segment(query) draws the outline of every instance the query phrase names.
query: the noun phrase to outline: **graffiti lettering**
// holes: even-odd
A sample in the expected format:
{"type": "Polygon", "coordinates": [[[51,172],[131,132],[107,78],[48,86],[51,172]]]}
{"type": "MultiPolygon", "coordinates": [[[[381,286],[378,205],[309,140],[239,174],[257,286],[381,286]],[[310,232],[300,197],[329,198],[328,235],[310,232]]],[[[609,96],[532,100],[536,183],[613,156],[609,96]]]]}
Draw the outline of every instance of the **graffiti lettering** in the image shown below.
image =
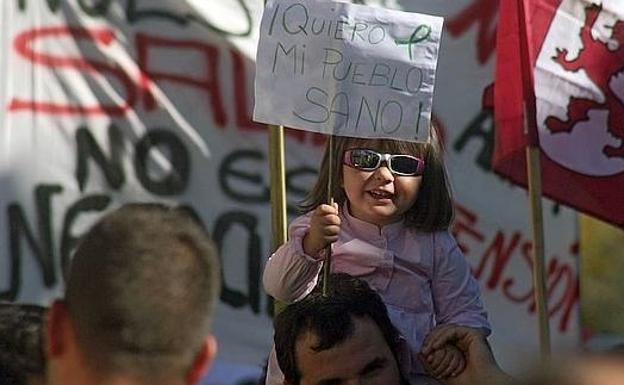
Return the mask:
{"type": "MultiPolygon", "coordinates": [[[[221,215],[217,220],[214,228],[213,235],[214,239],[218,246],[219,254],[222,258],[228,254],[223,252],[225,245],[225,236],[230,233],[231,228],[236,225],[242,226],[247,236],[247,282],[248,286],[246,295],[229,287],[226,281],[225,273],[222,271],[223,280],[222,281],[221,300],[226,303],[236,308],[242,307],[248,304],[256,315],[260,310],[260,287],[261,265],[263,261],[261,239],[257,231],[257,218],[248,213],[240,211],[233,211],[221,215]]],[[[236,242],[240,242],[242,237],[236,236],[236,242]]]]}
{"type": "Polygon", "coordinates": [[[108,129],[109,146],[110,160],[107,159],[105,154],[87,127],[79,127],[76,133],[77,153],[77,165],[75,174],[79,187],[80,191],[84,191],[86,183],[89,177],[89,173],[88,160],[91,158],[95,161],[104,175],[108,184],[115,189],[119,189],[125,183],[125,175],[121,163],[121,152],[123,148],[123,138],[120,131],[115,124],[111,124],[108,129]]]}
{"type": "Polygon", "coordinates": [[[494,145],[494,127],[493,114],[492,110],[483,109],[472,119],[466,128],[453,143],[453,149],[457,152],[463,151],[467,144],[473,140],[478,140],[482,142],[481,147],[476,159],[476,164],[484,171],[489,172],[491,169],[491,161],[494,145]]]}
{"type": "Polygon", "coordinates": [[[259,171],[251,173],[252,165],[258,166],[266,160],[264,154],[259,151],[253,150],[239,150],[233,152],[225,157],[219,169],[219,185],[226,195],[240,202],[247,203],[253,203],[268,202],[270,199],[270,193],[269,188],[259,171]],[[241,183],[245,184],[246,188],[238,189],[233,186],[241,183]],[[235,166],[240,164],[240,168],[235,166]]]}
{"type": "Polygon", "coordinates": [[[64,104],[47,101],[37,101],[18,98],[12,99],[9,105],[9,111],[27,110],[55,114],[104,115],[118,116],[124,114],[136,103],[136,91],[130,78],[120,66],[110,64],[105,60],[100,61],[83,57],[77,57],[51,54],[40,52],[33,48],[39,39],[58,39],[66,37],[102,45],[110,45],[115,39],[113,31],[107,28],[89,29],[62,26],[58,27],[46,27],[26,31],[21,33],[15,38],[14,47],[18,54],[31,62],[54,69],[63,69],[70,68],[93,75],[98,74],[110,74],[121,83],[125,94],[125,101],[122,105],[100,103],[89,106],[74,104],[64,104]]]}
{"type": "MultiPolygon", "coordinates": [[[[209,15],[199,15],[194,12],[188,12],[184,14],[175,13],[174,10],[154,7],[139,8],[137,4],[138,0],[128,0],[126,8],[126,18],[132,24],[149,19],[158,19],[170,21],[179,25],[186,25],[192,23],[199,25],[209,30],[222,36],[243,37],[250,36],[253,26],[253,20],[249,9],[244,0],[237,0],[238,6],[230,8],[240,11],[243,17],[234,16],[236,20],[245,20],[245,27],[240,31],[236,31],[226,30],[216,26],[209,20],[204,17],[209,15]]],[[[152,2],[145,1],[144,3],[150,4],[152,2]]]]}
{"type": "MultiPolygon", "coordinates": [[[[172,131],[165,128],[150,128],[142,137],[130,138],[114,123],[107,128],[106,144],[99,143],[92,131],[84,125],[76,129],[76,181],[82,194],[65,208],[61,226],[57,231],[53,222],[53,197],[64,198],[65,188],[58,184],[37,184],[34,190],[35,217],[30,219],[20,203],[13,202],[8,205],[9,229],[8,287],[0,293],[0,299],[15,301],[22,286],[24,258],[29,254],[24,249],[25,244],[34,257],[46,288],[53,288],[61,280],[65,283],[71,255],[84,228],[84,218],[107,210],[113,202],[113,192],[101,192],[87,193],[94,170],[101,172],[103,182],[113,191],[120,191],[128,180],[124,165],[133,165],[135,175],[141,186],[156,196],[178,196],[185,191],[189,182],[191,169],[190,154],[183,141],[172,131]],[[54,239],[54,234],[60,234],[59,248],[54,239]],[[160,167],[158,160],[168,162],[168,167],[160,167]],[[155,151],[162,157],[154,157],[155,151]]],[[[271,314],[270,300],[261,291],[261,268],[266,252],[262,239],[266,229],[259,227],[259,214],[238,209],[217,214],[213,227],[213,235],[223,258],[236,258],[236,264],[224,263],[222,301],[233,308],[249,307],[254,314],[271,314]],[[233,240],[248,239],[242,252],[228,252],[228,244],[233,240]],[[227,278],[240,275],[239,266],[245,270],[245,287],[235,287],[227,278]]],[[[219,186],[225,195],[237,202],[268,206],[270,199],[265,153],[258,150],[237,150],[226,155],[219,166],[219,186]]],[[[288,211],[291,215],[296,213],[295,203],[304,197],[316,176],[316,169],[308,165],[286,170],[286,181],[289,191],[288,211]]]]}
{"type": "MultiPolygon", "coordinates": [[[[213,123],[219,127],[226,127],[228,123],[226,104],[234,105],[236,129],[247,131],[265,131],[266,125],[250,121],[253,83],[249,80],[245,58],[234,49],[229,49],[232,67],[233,99],[231,103],[227,103],[221,82],[225,81],[219,74],[224,55],[217,46],[192,40],[180,40],[156,37],[141,33],[136,34],[137,62],[140,70],[138,80],[134,80],[120,67],[103,58],[99,60],[68,56],[63,53],[54,54],[37,52],[30,47],[39,39],[55,37],[72,38],[94,44],[112,44],[115,37],[112,31],[105,29],[89,29],[57,27],[20,32],[14,42],[14,46],[19,55],[31,62],[51,69],[60,68],[73,70],[93,76],[102,76],[113,75],[110,80],[121,84],[123,88],[119,95],[125,95],[126,100],[119,105],[110,102],[87,106],[76,104],[28,99],[17,96],[12,98],[7,109],[13,113],[28,111],[56,115],[98,116],[102,115],[121,116],[133,109],[140,100],[147,112],[159,110],[153,90],[172,85],[201,90],[208,96],[208,108],[204,110],[211,114],[213,123]],[[168,56],[187,54],[202,58],[203,64],[196,67],[206,69],[200,77],[153,69],[151,63],[157,61],[149,55],[153,51],[164,52],[168,56]]],[[[302,143],[319,146],[325,143],[325,135],[300,130],[288,129],[284,133],[302,143]]],[[[120,175],[114,169],[114,158],[107,175],[111,182],[120,175]]],[[[89,138],[85,136],[80,138],[79,145],[88,147],[92,145],[89,138]]],[[[92,154],[98,162],[104,161],[101,155],[92,154]]],[[[79,181],[82,189],[86,175],[81,175],[79,181]]],[[[123,184],[123,181],[118,180],[114,183],[123,184]]],[[[81,167],[79,172],[86,172],[81,167]]]]}
{"type": "Polygon", "coordinates": [[[157,107],[151,90],[157,81],[165,81],[199,89],[205,91],[210,100],[210,110],[217,125],[223,126],[227,121],[218,73],[219,69],[220,51],[216,46],[196,41],[169,39],[154,37],[139,33],[136,38],[140,79],[135,82],[118,64],[110,64],[104,58],[100,61],[89,58],[68,56],[62,53],[54,54],[39,52],[33,49],[34,43],[40,39],[61,38],[65,37],[96,44],[111,45],[116,39],[112,29],[90,29],[66,27],[48,27],[21,32],[15,39],[14,46],[18,54],[30,62],[53,69],[72,69],[92,76],[111,75],[122,85],[125,99],[122,104],[110,104],[100,103],[91,106],[26,99],[16,97],[11,100],[8,110],[13,112],[24,110],[53,114],[122,116],[136,105],[138,92],[142,96],[145,107],[150,111],[157,107]],[[200,77],[196,77],[154,70],[150,69],[149,54],[152,49],[164,48],[171,54],[179,55],[183,53],[199,53],[205,64],[202,68],[206,68],[206,74],[200,77]]]}
{"type": "MultiPolygon", "coordinates": [[[[184,144],[172,131],[168,131],[164,129],[153,129],[137,142],[134,161],[135,168],[137,176],[142,186],[155,195],[164,196],[180,194],[185,190],[188,184],[190,173],[190,158],[187,150],[184,144]],[[169,155],[168,159],[162,159],[166,164],[161,167],[153,167],[157,169],[164,170],[171,170],[160,178],[154,173],[149,172],[148,162],[154,148],[163,148],[157,153],[163,157],[169,155]]],[[[155,165],[159,163],[154,162],[155,165]]]]}
{"type": "MultiPolygon", "coordinates": [[[[183,142],[171,131],[164,129],[152,128],[135,143],[134,167],[137,178],[141,184],[147,191],[160,196],[168,196],[182,193],[187,187],[190,176],[190,156],[183,142]]],[[[126,180],[124,171],[122,167],[122,154],[124,150],[123,136],[118,128],[114,125],[110,125],[108,130],[110,159],[108,159],[88,128],[82,126],[76,131],[77,153],[76,179],[82,192],[89,177],[88,159],[92,158],[103,173],[107,182],[113,189],[117,190],[121,188],[126,180]]]]}
{"type": "Polygon", "coordinates": [[[473,0],[473,2],[447,23],[446,29],[450,32],[451,36],[458,37],[467,32],[473,24],[478,24],[478,33],[476,45],[477,47],[477,59],[480,64],[486,63],[493,53],[495,48],[496,34],[496,23],[499,5],[498,0],[473,0]]]}
{"type": "MultiPolygon", "coordinates": [[[[492,235],[486,234],[479,226],[477,214],[460,205],[456,205],[458,217],[450,230],[457,239],[460,247],[469,259],[478,263],[473,268],[473,272],[478,281],[482,281],[487,290],[500,290],[503,297],[514,303],[521,304],[527,304],[526,311],[532,314],[536,311],[532,284],[517,280],[512,274],[517,273],[519,268],[507,269],[512,261],[521,260],[526,268],[526,274],[530,275],[532,271],[532,243],[519,232],[507,234],[499,230],[492,235]]],[[[558,315],[559,319],[558,330],[564,332],[569,329],[573,308],[578,305],[579,294],[578,277],[573,266],[562,260],[559,256],[553,255],[548,258],[547,297],[549,315],[551,319],[558,315]]]]}
{"type": "MultiPolygon", "coordinates": [[[[265,175],[267,167],[265,154],[256,150],[236,150],[226,156],[220,166],[218,177],[220,187],[227,196],[241,203],[270,203],[270,188],[268,179],[265,175]]],[[[300,201],[308,192],[317,173],[317,169],[307,166],[286,170],[286,184],[288,188],[289,196],[293,201],[300,201]],[[305,186],[298,185],[297,181],[303,179],[305,186]]],[[[288,214],[298,213],[295,204],[288,204],[288,214]]]]}
{"type": "MultiPolygon", "coordinates": [[[[140,6],[141,1],[137,0],[127,0],[125,10],[125,18],[131,24],[142,22],[149,20],[155,20],[167,21],[181,26],[185,26],[191,24],[197,25],[221,36],[248,37],[253,29],[253,19],[249,8],[244,0],[235,0],[238,6],[230,8],[241,13],[242,17],[235,16],[235,19],[245,21],[244,27],[238,31],[224,29],[215,25],[213,22],[207,19],[208,14],[199,14],[191,8],[187,8],[186,12],[180,13],[179,8],[167,8],[160,5],[153,5],[151,1],[145,1],[141,4],[148,4],[152,6],[140,6]]],[[[110,9],[112,0],[92,0],[88,1],[84,0],[78,0],[78,8],[87,15],[93,17],[106,17],[110,9]]],[[[57,13],[62,3],[60,0],[46,0],[48,10],[55,14],[57,13]]],[[[23,12],[27,11],[28,7],[28,0],[17,0],[19,10],[23,12]]]]}
{"type": "Polygon", "coordinates": [[[17,204],[13,203],[8,206],[9,230],[9,247],[11,267],[9,289],[0,293],[0,300],[15,300],[21,286],[21,270],[23,258],[21,240],[23,236],[27,242],[34,257],[41,271],[44,284],[49,288],[53,287],[57,281],[54,262],[52,227],[51,199],[53,195],[62,192],[63,188],[59,185],[37,185],[34,191],[37,216],[37,234],[29,224],[23,209],[17,204]]]}
{"type": "Polygon", "coordinates": [[[139,66],[141,70],[141,88],[144,92],[143,97],[145,106],[148,110],[152,110],[157,106],[150,88],[151,84],[159,80],[177,83],[187,86],[194,87],[204,90],[210,99],[210,106],[216,125],[223,126],[227,121],[219,78],[220,50],[215,46],[199,42],[151,36],[138,32],[136,39],[139,66]],[[160,49],[164,48],[169,52],[181,54],[188,51],[199,53],[205,62],[206,74],[201,78],[153,70],[150,70],[148,61],[150,49],[160,49]]]}

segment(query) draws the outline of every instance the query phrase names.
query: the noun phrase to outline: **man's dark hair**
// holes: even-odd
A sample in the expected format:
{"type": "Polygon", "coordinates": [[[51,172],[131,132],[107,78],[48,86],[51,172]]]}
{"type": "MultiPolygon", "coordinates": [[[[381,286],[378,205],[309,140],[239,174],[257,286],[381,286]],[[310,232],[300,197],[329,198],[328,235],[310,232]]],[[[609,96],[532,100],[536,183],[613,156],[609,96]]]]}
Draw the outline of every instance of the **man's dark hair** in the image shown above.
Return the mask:
{"type": "Polygon", "coordinates": [[[18,304],[0,302],[0,385],[26,385],[28,376],[44,376],[46,368],[43,351],[43,330],[45,326],[46,308],[38,305],[18,304]]]}
{"type": "Polygon", "coordinates": [[[87,364],[104,372],[128,372],[148,378],[187,372],[204,339],[210,332],[210,323],[220,287],[218,262],[214,247],[203,227],[187,211],[158,204],[128,204],[105,216],[81,239],[71,263],[66,290],[66,300],[69,316],[76,333],[77,342],[87,357],[87,364]]]}
{"type": "Polygon", "coordinates": [[[274,339],[278,363],[287,381],[294,385],[298,385],[301,379],[301,374],[297,364],[296,351],[296,345],[299,337],[311,331],[317,338],[318,344],[312,348],[316,352],[330,349],[346,340],[353,335],[355,328],[353,317],[360,318],[369,317],[378,327],[396,360],[399,341],[399,335],[388,316],[387,310],[379,295],[364,281],[344,273],[334,273],[329,276],[328,283],[328,291],[326,297],[322,293],[322,282],[304,299],[288,306],[276,317],[274,324],[275,331],[274,339]]]}

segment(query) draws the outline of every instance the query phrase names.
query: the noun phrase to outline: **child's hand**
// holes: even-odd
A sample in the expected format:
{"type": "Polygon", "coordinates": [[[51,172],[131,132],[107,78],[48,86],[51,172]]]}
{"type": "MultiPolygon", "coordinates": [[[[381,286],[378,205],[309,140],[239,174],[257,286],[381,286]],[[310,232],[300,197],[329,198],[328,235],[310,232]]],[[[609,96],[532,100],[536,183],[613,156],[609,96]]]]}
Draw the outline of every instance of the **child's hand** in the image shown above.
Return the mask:
{"type": "Polygon", "coordinates": [[[338,206],[336,202],[332,205],[324,204],[319,205],[313,212],[310,224],[310,228],[303,240],[303,248],[305,253],[311,256],[315,256],[323,249],[338,239],[341,221],[338,215],[338,206]]]}
{"type": "Polygon", "coordinates": [[[463,371],[465,364],[465,359],[462,352],[455,346],[451,344],[447,344],[439,348],[434,350],[427,355],[421,355],[421,360],[427,372],[435,378],[438,379],[442,379],[456,376],[463,371]]]}

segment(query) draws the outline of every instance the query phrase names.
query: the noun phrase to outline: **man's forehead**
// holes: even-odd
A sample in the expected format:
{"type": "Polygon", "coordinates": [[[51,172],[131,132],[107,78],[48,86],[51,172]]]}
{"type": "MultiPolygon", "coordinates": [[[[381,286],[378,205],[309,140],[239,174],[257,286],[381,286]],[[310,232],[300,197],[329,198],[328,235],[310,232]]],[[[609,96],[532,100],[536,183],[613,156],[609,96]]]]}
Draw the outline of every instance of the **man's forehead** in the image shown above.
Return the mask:
{"type": "Polygon", "coordinates": [[[297,365],[301,378],[301,385],[314,385],[321,384],[330,379],[344,379],[356,377],[372,363],[383,361],[394,361],[394,357],[377,324],[371,319],[367,317],[352,317],[354,324],[353,332],[338,343],[328,349],[318,350],[320,339],[316,332],[309,330],[301,334],[298,338],[295,346],[297,365]]]}
{"type": "Polygon", "coordinates": [[[313,346],[314,347],[318,346],[320,338],[315,331],[311,330],[307,330],[298,337],[297,342],[297,349],[308,349],[313,350],[313,346]]]}

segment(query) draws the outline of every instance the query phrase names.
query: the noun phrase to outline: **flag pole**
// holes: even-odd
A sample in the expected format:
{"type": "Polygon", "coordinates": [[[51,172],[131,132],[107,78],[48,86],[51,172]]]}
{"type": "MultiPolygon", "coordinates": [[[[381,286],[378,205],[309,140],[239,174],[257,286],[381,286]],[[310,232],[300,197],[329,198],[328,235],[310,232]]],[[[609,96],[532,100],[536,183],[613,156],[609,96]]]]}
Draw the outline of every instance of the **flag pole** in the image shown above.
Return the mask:
{"type": "MultiPolygon", "coordinates": [[[[334,169],[334,159],[335,155],[334,142],[334,136],[330,133],[328,140],[328,174],[327,197],[328,204],[333,206],[334,202],[333,193],[333,182],[332,184],[334,169]]],[[[328,282],[331,269],[332,250],[331,244],[326,247],[325,257],[323,267],[323,277],[322,294],[325,298],[328,294],[328,282]]]]}
{"type": "MultiPolygon", "coordinates": [[[[287,241],[286,197],[285,178],[284,145],[284,128],[280,125],[269,125],[269,159],[270,181],[271,218],[272,240],[272,252],[287,241]]],[[[274,300],[273,305],[273,314],[278,314],[285,305],[279,301],[274,300]]]]}
{"type": "Polygon", "coordinates": [[[287,236],[286,200],[285,177],[284,144],[284,128],[280,125],[269,125],[269,154],[270,176],[270,191],[271,207],[272,229],[272,251],[274,251],[280,246],[286,242],[287,236]]]}
{"type": "Polygon", "coordinates": [[[541,355],[544,360],[549,360],[551,351],[547,301],[546,294],[544,232],[542,209],[542,194],[540,160],[541,154],[537,130],[535,97],[533,75],[533,68],[530,58],[529,40],[527,30],[525,0],[517,0],[518,8],[520,37],[521,65],[523,80],[523,99],[524,131],[527,139],[526,154],[527,176],[532,237],[533,243],[533,279],[534,295],[538,318],[540,349],[541,355]]]}
{"type": "MultiPolygon", "coordinates": [[[[272,252],[287,241],[287,228],[285,174],[284,147],[284,127],[281,125],[268,125],[269,137],[269,155],[270,187],[271,217],[272,243],[272,252]]],[[[274,301],[273,314],[277,314],[283,306],[279,301],[274,301]]],[[[264,0],[264,6],[266,6],[266,0],[264,0]]]]}
{"type": "Polygon", "coordinates": [[[541,191],[540,148],[532,145],[527,145],[526,149],[527,171],[528,186],[531,227],[533,242],[533,276],[534,294],[538,317],[540,342],[540,351],[543,358],[547,360],[550,358],[550,335],[548,317],[547,301],[546,296],[544,238],[541,191]]]}

